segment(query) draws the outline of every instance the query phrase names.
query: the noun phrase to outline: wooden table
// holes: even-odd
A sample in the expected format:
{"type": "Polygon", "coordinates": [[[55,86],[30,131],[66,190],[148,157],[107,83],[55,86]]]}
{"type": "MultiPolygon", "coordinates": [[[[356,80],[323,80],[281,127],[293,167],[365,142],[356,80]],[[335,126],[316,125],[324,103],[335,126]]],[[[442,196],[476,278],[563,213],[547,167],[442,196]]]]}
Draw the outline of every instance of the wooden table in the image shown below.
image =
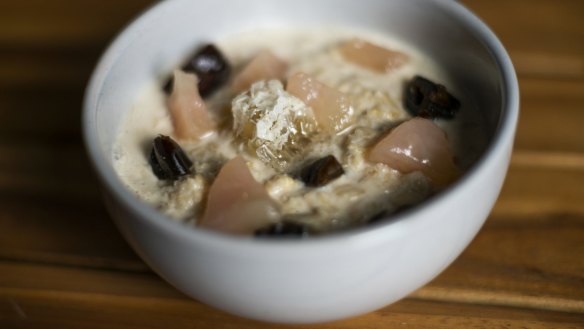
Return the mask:
{"type": "MultiPolygon", "coordinates": [[[[288,326],[259,323],[229,315],[187,298],[156,275],[136,256],[121,237],[106,213],[80,138],[80,111],[85,84],[100,54],[114,35],[131,18],[150,4],[150,0],[51,0],[0,1],[0,328],[282,328],[288,326]]],[[[436,279],[404,300],[373,313],[343,321],[303,327],[310,328],[584,328],[584,1],[576,0],[468,0],[467,4],[495,30],[510,51],[520,78],[522,110],[512,165],[500,199],[481,232],[458,260],[436,279]]]]}

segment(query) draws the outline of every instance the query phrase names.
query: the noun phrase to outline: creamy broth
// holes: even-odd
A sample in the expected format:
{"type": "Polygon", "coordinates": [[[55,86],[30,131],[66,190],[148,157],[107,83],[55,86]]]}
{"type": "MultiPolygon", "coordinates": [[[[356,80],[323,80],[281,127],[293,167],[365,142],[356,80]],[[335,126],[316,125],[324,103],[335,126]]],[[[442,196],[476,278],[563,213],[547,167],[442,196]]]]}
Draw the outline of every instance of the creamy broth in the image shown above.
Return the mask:
{"type": "MultiPolygon", "coordinates": [[[[206,194],[217,173],[225,162],[239,154],[244,158],[254,178],[264,186],[269,194],[279,205],[281,217],[309,225],[317,232],[336,231],[364,224],[380,213],[388,213],[420,203],[437,191],[423,174],[417,172],[402,174],[383,164],[370,163],[365,158],[366,150],[383,132],[411,117],[403,106],[404,85],[415,75],[421,75],[446,86],[462,103],[459,115],[454,120],[435,120],[444,130],[453,149],[457,164],[463,172],[479,157],[485,142],[479,116],[445,72],[429,58],[400,40],[369,32],[324,27],[316,29],[289,29],[256,31],[225,37],[215,43],[233,66],[236,71],[261,49],[268,48],[290,64],[288,73],[301,72],[310,74],[325,84],[350,96],[355,112],[355,123],[337,136],[313,142],[309,150],[302,154],[302,159],[314,159],[331,154],[339,160],[345,172],[341,177],[320,188],[308,188],[291,174],[302,162],[290,165],[287,172],[281,172],[249,152],[233,137],[231,107],[234,96],[239,102],[251,101],[243,96],[232,95],[226,87],[207,100],[208,107],[220,124],[220,131],[197,141],[176,140],[194,162],[194,174],[175,182],[160,181],[153,173],[148,158],[153,139],[160,134],[173,136],[173,126],[166,104],[166,95],[160,86],[164,83],[155,79],[147,85],[129,110],[119,132],[113,155],[115,169],[122,180],[138,197],[172,218],[195,224],[205,206],[206,194]],[[407,54],[408,60],[402,67],[381,75],[348,62],[338,53],[339,43],[357,37],[387,48],[407,54]]],[[[276,81],[253,85],[258,91],[279,90],[284,86],[276,81]]]]}

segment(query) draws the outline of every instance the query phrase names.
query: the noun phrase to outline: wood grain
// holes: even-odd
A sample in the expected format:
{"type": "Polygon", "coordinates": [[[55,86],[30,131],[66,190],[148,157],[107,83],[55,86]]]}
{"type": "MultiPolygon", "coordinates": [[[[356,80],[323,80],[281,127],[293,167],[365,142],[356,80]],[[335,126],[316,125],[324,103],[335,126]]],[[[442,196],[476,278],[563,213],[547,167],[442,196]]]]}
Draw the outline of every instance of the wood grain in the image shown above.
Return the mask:
{"type": "MultiPolygon", "coordinates": [[[[7,275],[2,284],[9,284],[10,288],[0,287],[0,295],[4,297],[0,302],[0,318],[17,328],[28,328],[36,326],[70,328],[118,328],[165,327],[171,323],[173,328],[212,327],[218,323],[223,328],[287,328],[292,326],[266,324],[242,319],[211,308],[184,297],[152,274],[114,273],[107,271],[3,262],[0,268],[7,275]],[[37,273],[39,278],[18,279],[27,273],[37,273]]],[[[578,328],[582,323],[580,315],[573,313],[545,311],[530,308],[510,307],[464,303],[422,300],[416,298],[402,301],[371,314],[347,320],[318,325],[293,327],[320,328],[377,328],[381,327],[426,328],[524,328],[578,328]]]]}
{"type": "Polygon", "coordinates": [[[377,328],[407,328],[424,329],[477,328],[542,329],[546,328],[573,329],[581,328],[582,320],[578,315],[518,308],[507,308],[409,300],[398,303],[369,315],[325,324],[292,326],[261,323],[232,316],[190,300],[173,300],[153,298],[119,296],[38,291],[26,292],[16,290],[0,291],[7,298],[0,306],[0,317],[9,328],[198,328],[313,328],[317,329],[348,328],[372,329],[377,328]]]}
{"type": "MultiPolygon", "coordinates": [[[[0,1],[0,328],[286,328],[291,327],[254,322],[226,314],[186,297],[153,273],[131,250],[107,215],[81,141],[80,112],[85,85],[103,49],[124,25],[154,1],[72,0],[0,1]]],[[[383,309],[360,317],[321,325],[299,326],[309,328],[584,328],[584,139],[581,132],[584,121],[584,31],[584,0],[475,0],[463,2],[490,26],[508,49],[520,78],[521,114],[511,167],[501,195],[485,226],[466,250],[445,272],[406,299],[383,309]]]]}
{"type": "Polygon", "coordinates": [[[461,1],[488,24],[491,29],[495,32],[509,52],[519,74],[524,77],[550,77],[556,79],[575,79],[584,77],[584,44],[582,40],[584,36],[584,26],[581,22],[582,12],[584,12],[584,2],[577,0],[560,0],[556,1],[540,0],[500,0],[484,1],[461,1]]]}

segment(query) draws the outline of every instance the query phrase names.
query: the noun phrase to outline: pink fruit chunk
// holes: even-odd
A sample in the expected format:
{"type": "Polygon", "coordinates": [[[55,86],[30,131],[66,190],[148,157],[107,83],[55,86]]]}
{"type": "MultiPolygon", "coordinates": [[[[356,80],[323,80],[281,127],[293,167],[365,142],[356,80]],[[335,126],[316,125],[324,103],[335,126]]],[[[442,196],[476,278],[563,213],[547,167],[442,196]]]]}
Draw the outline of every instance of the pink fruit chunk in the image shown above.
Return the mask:
{"type": "Polygon", "coordinates": [[[205,212],[198,226],[231,234],[251,234],[257,229],[275,222],[278,215],[276,203],[271,198],[263,186],[253,178],[243,158],[239,156],[225,163],[210,188],[205,212]]]}
{"type": "Polygon", "coordinates": [[[444,131],[430,120],[421,118],[414,118],[399,125],[373,147],[367,157],[370,162],[383,163],[403,173],[408,173],[416,171],[420,171],[428,177],[436,187],[444,187],[456,179],[459,175],[459,171],[453,161],[453,155],[444,131]]]}
{"type": "Polygon", "coordinates": [[[284,61],[268,50],[264,49],[257,54],[243,69],[234,79],[232,85],[232,89],[237,92],[240,92],[248,89],[253,83],[264,80],[284,80],[289,65],[284,61]]]}
{"type": "Polygon", "coordinates": [[[181,139],[197,139],[211,132],[215,129],[215,124],[210,115],[204,102],[199,93],[197,85],[198,77],[194,74],[186,73],[179,70],[174,72],[174,83],[173,90],[168,99],[168,105],[176,136],[181,139]]]}
{"type": "Polygon", "coordinates": [[[402,66],[407,60],[407,56],[403,53],[378,46],[358,38],[354,38],[341,46],[340,51],[344,58],[353,63],[365,68],[381,73],[386,73],[402,66]]]}
{"type": "Polygon", "coordinates": [[[300,99],[312,109],[319,127],[329,134],[339,133],[353,123],[354,119],[353,114],[353,109],[349,97],[335,89],[327,86],[310,75],[303,73],[296,73],[288,79],[286,91],[300,99]]]}

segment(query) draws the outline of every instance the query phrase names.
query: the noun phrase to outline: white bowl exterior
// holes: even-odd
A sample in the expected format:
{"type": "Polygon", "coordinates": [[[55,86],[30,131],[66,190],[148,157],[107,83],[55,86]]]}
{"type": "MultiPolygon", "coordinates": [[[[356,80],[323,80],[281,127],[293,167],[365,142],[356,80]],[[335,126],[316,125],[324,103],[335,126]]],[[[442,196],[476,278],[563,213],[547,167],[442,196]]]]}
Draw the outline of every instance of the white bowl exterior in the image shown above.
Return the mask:
{"type": "Polygon", "coordinates": [[[137,20],[115,41],[98,65],[87,92],[84,113],[85,135],[88,151],[103,182],[108,208],[124,235],[139,254],[155,271],[180,290],[205,303],[238,315],[265,321],[296,323],[321,322],[353,316],[377,309],[401,298],[432,279],[457,257],[472,239],[488,215],[499,193],[509,163],[518,112],[518,90],[513,68],[505,51],[491,32],[470,13],[453,1],[425,1],[417,0],[375,1],[330,0],[320,1],[298,0],[289,2],[253,0],[190,1],[176,0],[161,3],[137,20]],[[346,25],[398,34],[428,52],[452,74],[456,81],[462,82],[472,96],[478,99],[487,123],[497,135],[486,154],[478,164],[448,191],[403,216],[403,220],[350,233],[303,241],[260,241],[249,238],[235,238],[189,228],[167,219],[140,202],[125,189],[113,170],[110,157],[112,145],[123,114],[146,81],[167,71],[199,42],[214,40],[228,33],[260,27],[289,24],[346,25]],[[217,24],[213,15],[200,13],[217,13],[223,19],[217,24]]]}

